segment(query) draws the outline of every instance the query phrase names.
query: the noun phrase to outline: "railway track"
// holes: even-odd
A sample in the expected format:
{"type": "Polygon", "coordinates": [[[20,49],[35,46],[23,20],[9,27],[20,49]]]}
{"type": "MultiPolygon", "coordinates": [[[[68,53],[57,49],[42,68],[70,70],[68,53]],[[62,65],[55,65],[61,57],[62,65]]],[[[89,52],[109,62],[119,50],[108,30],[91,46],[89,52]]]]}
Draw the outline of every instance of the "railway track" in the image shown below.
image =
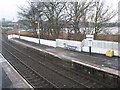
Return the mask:
{"type": "Polygon", "coordinates": [[[30,83],[28,84],[31,84],[35,89],[40,88],[58,88],[58,87],[49,81],[37,72],[35,71],[30,67],[23,62],[17,57],[14,55],[9,51],[5,48],[4,49],[4,54],[8,55],[8,57],[5,57],[9,60],[11,61],[9,61],[14,67],[23,77],[24,78],[30,83]],[[9,56],[8,54],[9,52],[9,56]],[[10,60],[11,59],[13,60],[10,60]]]}
{"type": "MultiPolygon", "coordinates": [[[[94,81],[91,77],[81,73],[81,74],[77,72],[70,68],[73,68],[69,65],[68,67],[64,66],[68,64],[64,64],[67,62],[63,60],[58,59],[60,58],[53,57],[53,56],[46,53],[41,52],[27,47],[27,49],[25,53],[28,53],[31,57],[36,58],[34,57],[40,58],[44,58],[40,61],[43,62],[45,62],[43,63],[49,65],[47,66],[52,66],[49,68],[56,69],[57,69],[57,72],[59,69],[59,73],[62,74],[63,74],[68,77],[72,78],[72,79],[77,81],[77,82],[82,84],[89,88],[105,87],[105,85],[102,86],[103,83],[98,81],[99,80],[95,80],[94,78],[94,81]],[[47,59],[46,57],[47,55],[47,59]],[[72,76],[71,74],[72,72],[72,76]]],[[[20,49],[18,50],[24,49],[22,48],[17,47],[19,46],[15,47],[18,48],[20,49]]],[[[106,86],[108,86],[107,84],[106,86]]]]}
{"type": "MultiPolygon", "coordinates": [[[[37,62],[35,62],[35,60],[29,56],[27,56],[21,52],[15,51],[16,50],[12,48],[7,48],[5,49],[5,47],[7,47],[8,46],[3,45],[6,46],[3,48],[6,50],[8,51],[8,49],[9,49],[9,53],[11,52],[13,53],[11,53],[13,57],[13,54],[15,58],[16,56],[17,60],[13,61],[12,63],[16,62],[19,58],[19,61],[23,62],[24,64],[28,66],[32,69],[34,70],[32,71],[35,71],[41,74],[43,75],[41,76],[45,76],[43,77],[48,79],[46,80],[53,82],[52,85],[54,82],[54,86],[61,88],[87,88],[85,86],[76,82],[75,83],[75,79],[74,81],[67,77],[60,74],[56,71],[49,68],[43,64],[41,62],[41,64],[37,62]],[[33,66],[35,67],[32,67],[33,66]]],[[[18,65],[21,67],[19,64],[18,65]]]]}
{"type": "MultiPolygon", "coordinates": [[[[30,66],[28,66],[28,62],[23,62],[24,61],[23,60],[21,61],[21,59],[22,59],[26,58],[27,56],[27,60],[24,60],[25,61],[27,61],[29,58],[29,61],[32,60],[33,63],[33,61],[37,63],[38,63],[37,65],[39,64],[48,69],[60,76],[65,77],[63,78],[67,80],[66,81],[71,82],[71,85],[70,83],[66,84],[65,85],[65,81],[64,82],[63,80],[64,84],[62,85],[58,85],[62,83],[56,84],[55,81],[53,85],[53,82],[52,85],[55,89],[56,88],[60,87],[59,88],[63,87],[72,88],[70,87],[77,88],[75,87],[82,88],[96,88],[105,87],[105,86],[99,83],[94,80],[91,80],[90,77],[86,77],[82,75],[81,76],[79,75],[75,75],[77,74],[72,72],[72,76],[71,73],[71,71],[67,69],[64,67],[63,67],[57,63],[56,65],[55,62],[52,62],[56,60],[52,60],[52,58],[53,57],[49,56],[49,59],[48,58],[48,57],[46,58],[47,55],[44,53],[45,54],[36,53],[34,52],[38,52],[31,49],[27,50],[29,49],[25,47],[26,48],[20,48],[20,46],[14,45],[14,47],[10,45],[7,42],[5,45],[5,41],[3,46],[7,47],[5,50],[10,53],[11,53],[11,55],[15,57],[20,61],[22,62],[25,64],[23,65],[27,65],[26,69],[27,67],[31,68],[34,73],[34,71],[36,72],[34,69],[33,71],[32,64],[31,66],[29,62],[29,64],[30,66]],[[22,58],[18,57],[21,56],[23,57],[22,58]],[[9,49],[10,49],[10,51],[6,50],[9,49]],[[12,48],[8,48],[9,46],[12,48]],[[49,61],[50,57],[51,59],[51,61],[50,59],[49,61]],[[21,55],[25,55],[23,56],[21,55]],[[31,50],[33,51],[30,51],[31,50]]],[[[50,79],[48,80],[45,80],[49,82],[50,84],[49,84],[47,84],[48,86],[48,88],[51,83],[49,80],[52,81],[50,79]]],[[[47,77],[44,78],[43,76],[43,79],[46,79],[47,77]]],[[[20,66],[18,63],[18,67],[20,66]]],[[[29,77],[29,74],[25,74],[28,75],[29,77]]],[[[23,67],[24,67],[24,66],[20,65],[23,67]]],[[[36,74],[35,78],[37,76],[36,74]]],[[[30,71],[25,71],[28,72],[30,71]]],[[[37,73],[39,74],[38,71],[37,73]]],[[[44,76],[46,76],[45,74],[44,76]]],[[[32,77],[34,77],[33,75],[32,77]]],[[[36,87],[38,87],[37,85],[36,87]]]]}
{"type": "MultiPolygon", "coordinates": [[[[97,82],[97,84],[102,85],[106,87],[114,88],[119,87],[119,77],[113,75],[113,76],[109,74],[105,73],[107,74],[103,74],[101,71],[100,74],[98,70],[97,72],[94,70],[92,70],[87,67],[87,70],[85,66],[83,70],[83,67],[81,66],[77,68],[76,65],[72,64],[73,63],[68,60],[66,61],[67,60],[62,60],[59,58],[47,53],[44,53],[38,50],[31,48],[27,47],[28,49],[26,53],[32,52],[33,54],[36,53],[34,54],[38,56],[35,57],[45,57],[47,56],[46,60],[48,62],[52,63],[58,67],[60,67],[58,66],[62,67],[68,71],[70,71],[73,75],[74,73],[80,76],[81,77],[86,77],[91,79],[95,82],[97,82]],[[65,64],[69,62],[69,63],[71,65],[65,64]],[[47,59],[48,57],[50,60],[47,59]],[[68,68],[70,67],[71,69],[68,68]],[[67,69],[66,67],[67,65],[67,69]]],[[[31,42],[20,39],[17,40],[21,40],[19,41],[29,44],[33,46],[39,47],[39,45],[31,42]]],[[[48,45],[47,47],[43,45],[40,45],[40,48],[48,48],[48,45]]],[[[79,80],[78,77],[74,76],[76,77],[72,77],[79,80]]],[[[88,87],[92,87],[90,86],[89,85],[89,80],[88,82],[88,87]]],[[[21,44],[15,43],[16,44],[20,45],[21,44]]],[[[34,56],[35,55],[31,56],[34,57],[34,56]]],[[[91,83],[91,80],[90,81],[91,83]]]]}

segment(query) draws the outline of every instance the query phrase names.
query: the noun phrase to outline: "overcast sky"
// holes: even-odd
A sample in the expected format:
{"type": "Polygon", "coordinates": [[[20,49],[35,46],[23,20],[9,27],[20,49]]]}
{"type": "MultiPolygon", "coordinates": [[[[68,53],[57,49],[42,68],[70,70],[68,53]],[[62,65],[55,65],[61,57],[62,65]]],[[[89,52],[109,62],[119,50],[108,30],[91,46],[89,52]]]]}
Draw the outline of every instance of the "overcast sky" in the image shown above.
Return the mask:
{"type": "Polygon", "coordinates": [[[7,20],[11,20],[15,19],[16,21],[17,17],[17,11],[20,9],[18,7],[22,5],[25,5],[26,1],[27,0],[0,0],[0,20],[2,18],[6,18],[7,20]]]}
{"type": "MultiPolygon", "coordinates": [[[[0,21],[2,18],[6,18],[8,20],[14,20],[12,19],[17,20],[17,11],[19,11],[19,8],[17,7],[21,6],[26,5],[26,0],[0,0],[0,21]]],[[[113,6],[114,10],[116,8],[117,10],[118,6],[118,3],[120,0],[105,0],[107,5],[109,5],[113,6]]]]}

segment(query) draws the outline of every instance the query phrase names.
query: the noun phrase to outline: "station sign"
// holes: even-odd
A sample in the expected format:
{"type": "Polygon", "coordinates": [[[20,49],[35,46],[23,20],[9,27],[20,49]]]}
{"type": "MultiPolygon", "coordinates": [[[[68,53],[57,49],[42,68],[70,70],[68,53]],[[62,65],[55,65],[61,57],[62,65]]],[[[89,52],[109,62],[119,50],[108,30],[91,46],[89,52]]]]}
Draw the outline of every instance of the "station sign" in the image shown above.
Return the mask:
{"type": "Polygon", "coordinates": [[[77,46],[69,45],[65,43],[64,44],[64,48],[71,50],[76,50],[77,48],[77,46]]]}
{"type": "Polygon", "coordinates": [[[94,35],[86,35],[86,39],[89,40],[94,40],[94,35]]]}
{"type": "Polygon", "coordinates": [[[94,39],[94,35],[86,35],[86,39],[88,40],[88,46],[91,47],[92,47],[92,43],[94,39]]]}

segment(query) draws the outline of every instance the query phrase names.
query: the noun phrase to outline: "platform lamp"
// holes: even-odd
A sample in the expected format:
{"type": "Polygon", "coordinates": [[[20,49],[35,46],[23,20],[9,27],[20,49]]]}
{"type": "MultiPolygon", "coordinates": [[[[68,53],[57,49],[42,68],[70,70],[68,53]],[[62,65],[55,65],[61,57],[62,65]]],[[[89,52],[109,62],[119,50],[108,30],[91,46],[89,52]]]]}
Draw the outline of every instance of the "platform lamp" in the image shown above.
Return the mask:
{"type": "Polygon", "coordinates": [[[39,40],[39,45],[40,43],[40,28],[39,27],[40,25],[39,21],[34,22],[38,24],[38,34],[39,32],[38,36],[39,40]]]}
{"type": "Polygon", "coordinates": [[[19,34],[19,40],[20,38],[20,31],[21,33],[20,28],[20,24],[18,24],[18,28],[19,32],[18,30],[19,34]]]}

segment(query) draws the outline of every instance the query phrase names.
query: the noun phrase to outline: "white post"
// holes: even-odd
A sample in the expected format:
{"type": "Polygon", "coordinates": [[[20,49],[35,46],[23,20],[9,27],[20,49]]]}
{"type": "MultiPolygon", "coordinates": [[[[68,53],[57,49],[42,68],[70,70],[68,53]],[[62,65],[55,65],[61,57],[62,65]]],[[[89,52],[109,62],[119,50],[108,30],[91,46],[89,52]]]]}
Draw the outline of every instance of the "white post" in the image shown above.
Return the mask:
{"type": "Polygon", "coordinates": [[[39,26],[40,26],[38,21],[38,25],[39,37],[38,35],[39,39],[39,45],[40,43],[40,30],[39,26]]]}
{"type": "Polygon", "coordinates": [[[40,23],[37,21],[34,23],[38,24],[38,28],[37,26],[38,30],[38,34],[39,33],[38,37],[39,39],[39,45],[40,43],[40,27],[39,29],[40,23]]]}
{"type": "Polygon", "coordinates": [[[20,25],[18,23],[19,35],[19,40],[20,38],[20,25]]]}
{"type": "Polygon", "coordinates": [[[20,38],[20,30],[19,32],[19,40],[20,38]]]}

